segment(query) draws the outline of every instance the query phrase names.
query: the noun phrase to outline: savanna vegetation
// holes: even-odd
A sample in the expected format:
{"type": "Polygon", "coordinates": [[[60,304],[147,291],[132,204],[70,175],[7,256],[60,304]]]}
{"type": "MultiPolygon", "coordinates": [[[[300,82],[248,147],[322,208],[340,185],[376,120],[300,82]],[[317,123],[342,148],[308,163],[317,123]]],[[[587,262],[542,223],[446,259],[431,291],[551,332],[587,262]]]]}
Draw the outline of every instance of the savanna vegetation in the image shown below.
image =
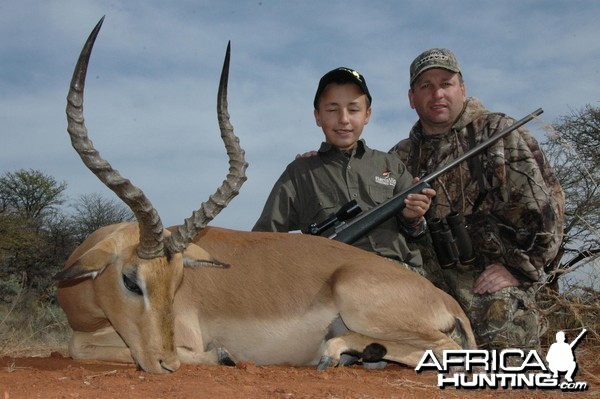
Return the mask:
{"type": "Polygon", "coordinates": [[[71,202],[66,196],[67,183],[59,181],[39,170],[18,170],[3,173],[0,177],[0,354],[36,352],[40,348],[64,346],[69,334],[69,329],[62,311],[55,302],[56,285],[53,276],[60,270],[71,252],[85,237],[99,227],[116,222],[133,219],[131,211],[125,206],[113,199],[107,199],[95,193],[83,195],[71,202]]]}

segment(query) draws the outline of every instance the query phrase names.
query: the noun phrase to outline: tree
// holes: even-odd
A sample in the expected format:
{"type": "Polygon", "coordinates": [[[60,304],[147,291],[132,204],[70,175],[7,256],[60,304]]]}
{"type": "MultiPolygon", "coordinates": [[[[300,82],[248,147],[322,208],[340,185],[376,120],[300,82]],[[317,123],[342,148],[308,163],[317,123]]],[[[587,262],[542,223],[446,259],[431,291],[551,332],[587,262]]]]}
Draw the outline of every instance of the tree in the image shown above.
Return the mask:
{"type": "Polygon", "coordinates": [[[26,170],[22,169],[15,172],[7,172],[0,176],[0,204],[2,204],[2,211],[17,214],[26,219],[35,220],[43,216],[44,212],[55,209],[64,202],[64,192],[67,188],[67,184],[63,182],[58,182],[56,179],[37,170],[26,170]]]}
{"type": "MultiPolygon", "coordinates": [[[[23,281],[26,286],[44,290],[49,287],[48,280],[64,261],[66,247],[59,251],[52,243],[53,227],[67,228],[66,224],[59,224],[53,225],[53,220],[60,214],[59,207],[64,201],[64,192],[67,186],[65,182],[59,182],[53,177],[36,170],[19,170],[15,172],[6,172],[0,178],[0,279],[9,278],[16,275],[23,276],[23,281]]],[[[72,250],[72,245],[68,245],[68,250],[72,250]]]]}
{"type": "Polygon", "coordinates": [[[130,209],[122,203],[112,199],[107,199],[96,193],[80,195],[77,202],[73,205],[74,213],[72,216],[72,225],[74,226],[76,239],[80,241],[99,228],[107,225],[121,222],[134,220],[134,216],[130,209]]]}
{"type": "Polygon", "coordinates": [[[588,105],[582,109],[573,111],[568,115],[562,116],[550,128],[551,132],[542,146],[565,193],[565,218],[563,243],[558,255],[548,269],[557,276],[568,270],[596,260],[600,254],[600,197],[600,188],[598,184],[600,180],[600,108],[588,105]]]}

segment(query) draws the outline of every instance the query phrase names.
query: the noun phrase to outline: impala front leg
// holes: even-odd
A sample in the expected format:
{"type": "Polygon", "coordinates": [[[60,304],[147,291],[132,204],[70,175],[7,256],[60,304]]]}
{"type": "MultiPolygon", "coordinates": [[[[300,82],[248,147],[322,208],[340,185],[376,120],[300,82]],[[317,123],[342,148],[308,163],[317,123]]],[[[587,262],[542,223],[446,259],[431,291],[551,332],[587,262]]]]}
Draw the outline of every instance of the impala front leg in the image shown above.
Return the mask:
{"type": "Polygon", "coordinates": [[[130,350],[125,343],[112,327],[109,326],[93,332],[88,332],[74,331],[71,339],[69,343],[69,354],[73,359],[82,360],[89,360],[91,359],[124,363],[135,363],[130,350]]]}
{"type": "Polygon", "coordinates": [[[226,349],[222,347],[216,347],[212,345],[208,350],[200,352],[186,347],[177,347],[177,355],[182,364],[197,364],[216,365],[235,366],[235,361],[226,349]]]}
{"type": "Polygon", "coordinates": [[[202,333],[203,329],[196,319],[189,316],[185,318],[181,316],[175,320],[175,342],[178,357],[182,364],[197,364],[218,365],[235,366],[235,359],[229,353],[226,348],[216,340],[209,337],[204,337],[202,333]]]}

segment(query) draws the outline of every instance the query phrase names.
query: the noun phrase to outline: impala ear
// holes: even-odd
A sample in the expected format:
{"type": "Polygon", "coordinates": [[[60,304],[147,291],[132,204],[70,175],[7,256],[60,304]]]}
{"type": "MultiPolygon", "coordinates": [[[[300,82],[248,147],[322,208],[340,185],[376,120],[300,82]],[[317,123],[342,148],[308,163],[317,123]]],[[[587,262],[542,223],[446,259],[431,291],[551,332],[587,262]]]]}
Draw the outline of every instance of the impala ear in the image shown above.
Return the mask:
{"type": "Polygon", "coordinates": [[[226,264],[214,259],[211,254],[199,246],[192,243],[187,246],[187,247],[183,252],[183,263],[185,267],[195,267],[204,266],[224,268],[230,268],[230,264],[226,264]]]}
{"type": "Polygon", "coordinates": [[[101,273],[111,261],[113,255],[100,248],[94,247],[85,253],[66,268],[59,273],[55,274],[53,278],[57,280],[61,283],[66,283],[88,278],[95,278],[101,273]]]}

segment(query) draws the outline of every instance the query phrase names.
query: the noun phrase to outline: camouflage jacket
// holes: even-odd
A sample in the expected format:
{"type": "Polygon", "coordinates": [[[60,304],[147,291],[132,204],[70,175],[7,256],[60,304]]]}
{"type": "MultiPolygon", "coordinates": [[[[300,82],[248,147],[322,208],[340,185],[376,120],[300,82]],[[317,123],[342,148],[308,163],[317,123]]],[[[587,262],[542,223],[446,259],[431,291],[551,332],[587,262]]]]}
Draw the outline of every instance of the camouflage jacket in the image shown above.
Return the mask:
{"type": "MultiPolygon", "coordinates": [[[[562,241],[564,194],[536,140],[525,128],[521,127],[479,155],[447,172],[432,184],[437,193],[426,219],[442,218],[452,211],[460,211],[465,215],[473,244],[478,256],[477,266],[481,268],[492,263],[503,263],[518,277],[526,277],[525,281],[537,281],[542,275],[544,266],[555,257],[562,241]]],[[[428,175],[504,128],[514,123],[513,118],[486,110],[481,102],[474,98],[469,98],[462,113],[449,132],[438,135],[423,135],[420,122],[414,125],[408,138],[400,142],[389,151],[398,153],[410,172],[416,176],[428,175]]]]}

